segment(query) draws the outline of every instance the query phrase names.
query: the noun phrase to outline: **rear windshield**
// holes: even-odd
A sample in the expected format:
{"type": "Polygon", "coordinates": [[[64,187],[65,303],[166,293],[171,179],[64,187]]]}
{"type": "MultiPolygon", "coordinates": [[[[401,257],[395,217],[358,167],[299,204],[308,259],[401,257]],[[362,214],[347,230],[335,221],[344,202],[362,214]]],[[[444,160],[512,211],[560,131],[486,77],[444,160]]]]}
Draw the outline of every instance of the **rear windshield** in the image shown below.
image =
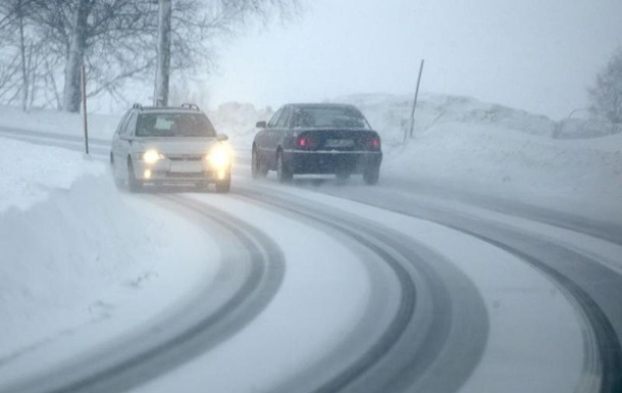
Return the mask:
{"type": "Polygon", "coordinates": [[[362,114],[357,109],[348,107],[301,107],[295,111],[294,127],[301,128],[359,128],[369,129],[370,127],[362,114]]]}
{"type": "Polygon", "coordinates": [[[139,115],[137,123],[136,136],[145,137],[212,137],[216,136],[215,130],[205,114],[201,113],[144,113],[139,115]]]}

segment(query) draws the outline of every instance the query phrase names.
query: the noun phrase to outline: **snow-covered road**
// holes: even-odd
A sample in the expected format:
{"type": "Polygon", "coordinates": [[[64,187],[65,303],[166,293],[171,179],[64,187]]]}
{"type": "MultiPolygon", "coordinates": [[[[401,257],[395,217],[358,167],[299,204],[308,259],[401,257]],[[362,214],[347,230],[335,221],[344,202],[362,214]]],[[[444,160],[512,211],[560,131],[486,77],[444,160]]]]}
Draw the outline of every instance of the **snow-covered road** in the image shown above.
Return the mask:
{"type": "MultiPolygon", "coordinates": [[[[194,271],[206,277],[192,282],[187,293],[159,312],[150,292],[135,295],[136,310],[149,309],[151,317],[125,316],[115,329],[87,326],[0,363],[0,392],[122,391],[131,388],[138,392],[264,392],[399,392],[404,391],[459,392],[616,392],[621,388],[622,290],[622,229],[618,224],[530,206],[522,203],[428,187],[425,192],[390,177],[378,187],[365,187],[354,178],[345,185],[331,180],[303,179],[285,187],[270,178],[259,183],[250,179],[247,152],[240,150],[231,194],[120,194],[120,201],[168,222],[167,214],[202,230],[192,241],[209,242],[212,263],[194,271]]],[[[30,134],[23,138],[80,150],[80,141],[30,134]]],[[[159,268],[164,282],[185,279],[159,268]]],[[[107,176],[98,176],[93,181],[111,183],[107,176]]],[[[100,157],[105,162],[107,153],[102,143],[100,157]]],[[[169,241],[179,237],[167,231],[169,241]]],[[[168,256],[167,263],[180,263],[168,256]]]]}

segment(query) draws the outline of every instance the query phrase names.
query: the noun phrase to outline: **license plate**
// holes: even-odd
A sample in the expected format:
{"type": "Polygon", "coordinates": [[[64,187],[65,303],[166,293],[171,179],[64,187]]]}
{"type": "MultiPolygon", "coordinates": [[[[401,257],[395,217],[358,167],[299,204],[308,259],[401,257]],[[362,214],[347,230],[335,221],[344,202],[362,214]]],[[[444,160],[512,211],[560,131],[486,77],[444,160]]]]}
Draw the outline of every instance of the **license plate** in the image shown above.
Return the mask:
{"type": "Polygon", "coordinates": [[[202,167],[201,162],[171,162],[170,172],[177,173],[198,173],[202,172],[202,167]]]}
{"type": "Polygon", "coordinates": [[[354,145],[354,140],[350,139],[328,139],[325,144],[326,147],[331,148],[338,148],[353,147],[354,145]]]}

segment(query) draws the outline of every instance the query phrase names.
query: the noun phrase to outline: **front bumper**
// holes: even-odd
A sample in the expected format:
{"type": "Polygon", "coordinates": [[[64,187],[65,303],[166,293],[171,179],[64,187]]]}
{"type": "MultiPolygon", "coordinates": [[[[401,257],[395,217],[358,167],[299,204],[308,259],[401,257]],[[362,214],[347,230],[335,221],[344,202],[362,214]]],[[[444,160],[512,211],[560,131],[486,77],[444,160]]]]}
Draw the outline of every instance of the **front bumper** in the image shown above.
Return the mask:
{"type": "Polygon", "coordinates": [[[207,160],[176,160],[174,161],[166,159],[152,164],[137,160],[134,164],[134,174],[136,178],[144,183],[154,183],[158,184],[167,183],[182,183],[195,182],[212,183],[226,180],[230,175],[230,166],[219,168],[211,166],[207,160]]]}
{"type": "Polygon", "coordinates": [[[383,155],[382,152],[358,151],[313,151],[289,150],[284,152],[283,158],[284,162],[293,173],[298,174],[329,174],[342,173],[361,174],[369,169],[378,168],[381,164],[383,155]]]}

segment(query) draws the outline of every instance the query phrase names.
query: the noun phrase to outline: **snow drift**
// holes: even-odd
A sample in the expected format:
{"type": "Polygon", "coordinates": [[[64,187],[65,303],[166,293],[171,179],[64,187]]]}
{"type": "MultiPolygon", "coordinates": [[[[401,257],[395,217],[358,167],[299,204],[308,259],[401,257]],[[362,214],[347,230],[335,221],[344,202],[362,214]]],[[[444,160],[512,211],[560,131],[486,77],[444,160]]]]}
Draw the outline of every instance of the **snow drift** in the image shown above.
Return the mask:
{"type": "Polygon", "coordinates": [[[203,284],[218,262],[218,248],[203,234],[172,213],[167,214],[143,199],[139,202],[117,191],[104,164],[83,158],[81,154],[62,149],[39,146],[0,138],[0,312],[0,366],[86,325],[100,322],[119,312],[128,299],[153,288],[166,289],[166,299],[161,299],[150,292],[139,313],[126,318],[129,325],[150,314],[160,312],[163,307],[188,293],[201,279],[203,284]]]}

